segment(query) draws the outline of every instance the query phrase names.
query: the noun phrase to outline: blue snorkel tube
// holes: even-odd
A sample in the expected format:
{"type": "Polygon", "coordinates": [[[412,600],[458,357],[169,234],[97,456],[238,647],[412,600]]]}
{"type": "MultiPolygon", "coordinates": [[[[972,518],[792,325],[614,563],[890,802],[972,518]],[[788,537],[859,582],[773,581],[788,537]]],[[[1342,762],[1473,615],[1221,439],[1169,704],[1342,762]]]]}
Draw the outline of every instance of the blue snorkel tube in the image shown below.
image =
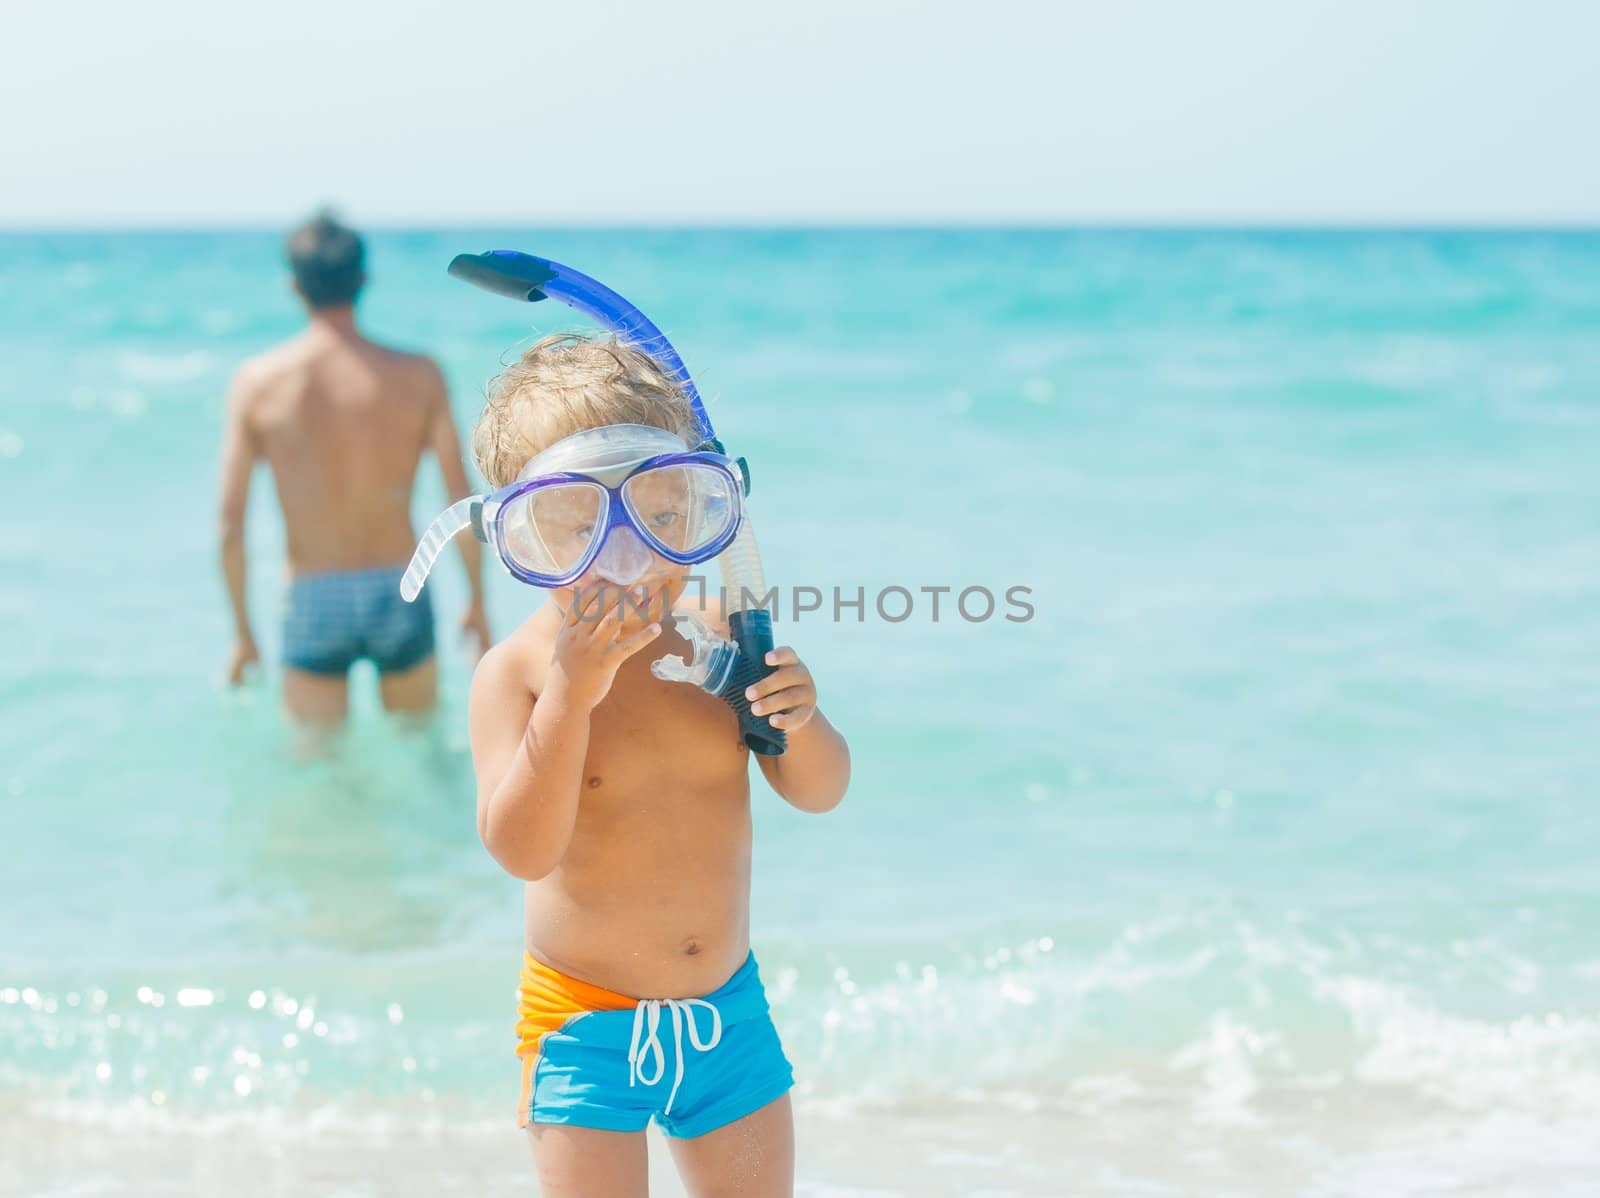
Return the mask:
{"type": "MultiPolygon", "coordinates": [[[[786,750],[786,734],[772,727],[767,717],[752,715],[744,689],[775,670],[764,659],[773,646],[772,613],[762,605],[767,594],[762,565],[747,511],[732,543],[718,558],[728,605],[727,619],[733,642],[718,637],[698,616],[680,620],[693,652],[690,660],[671,655],[652,664],[655,675],[668,680],[691,682],[724,699],[737,715],[743,742],[759,756],[778,756],[786,750]]],[[[594,279],[562,264],[516,251],[500,250],[457,256],[448,267],[449,274],[498,295],[529,303],[554,298],[615,334],[619,340],[655,358],[684,389],[698,423],[702,447],[724,453],[696,387],[677,352],[660,329],[624,297],[594,279]]],[[[747,464],[739,460],[746,495],[751,481],[747,464]]]]}

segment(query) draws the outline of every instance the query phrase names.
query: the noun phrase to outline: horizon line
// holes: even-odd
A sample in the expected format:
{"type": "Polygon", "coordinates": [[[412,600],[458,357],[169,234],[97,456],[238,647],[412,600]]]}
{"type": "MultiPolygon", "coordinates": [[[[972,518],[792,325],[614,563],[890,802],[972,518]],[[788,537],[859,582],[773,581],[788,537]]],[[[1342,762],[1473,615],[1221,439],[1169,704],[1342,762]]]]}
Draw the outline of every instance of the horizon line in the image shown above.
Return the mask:
{"type": "MultiPolygon", "coordinates": [[[[589,221],[572,219],[489,219],[476,218],[454,219],[348,221],[361,232],[404,233],[538,230],[553,232],[638,233],[706,232],[711,233],[761,232],[836,233],[874,232],[1073,233],[1359,233],[1600,234],[1600,217],[1587,220],[1554,219],[1527,221],[1477,220],[1287,220],[1183,219],[1169,220],[1087,219],[1034,221],[961,219],[865,219],[856,221],[648,220],[589,221]]],[[[221,219],[173,219],[64,223],[0,222],[0,236],[37,235],[227,233],[257,234],[282,233],[306,217],[302,216],[279,222],[221,219]]]]}

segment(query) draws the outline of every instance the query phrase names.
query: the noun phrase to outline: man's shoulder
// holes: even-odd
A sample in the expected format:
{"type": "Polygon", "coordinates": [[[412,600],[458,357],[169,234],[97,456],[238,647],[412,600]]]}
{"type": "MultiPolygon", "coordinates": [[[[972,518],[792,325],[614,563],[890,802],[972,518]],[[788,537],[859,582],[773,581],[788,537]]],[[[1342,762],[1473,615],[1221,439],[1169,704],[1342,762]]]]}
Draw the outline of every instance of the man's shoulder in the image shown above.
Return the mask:
{"type": "Polygon", "coordinates": [[[229,402],[237,408],[246,411],[254,406],[258,398],[300,367],[300,357],[295,351],[294,344],[290,342],[262,352],[244,360],[234,371],[229,389],[229,402]]]}
{"type": "Polygon", "coordinates": [[[235,390],[256,390],[303,367],[305,359],[304,348],[296,339],[277,345],[245,359],[235,370],[233,379],[235,390]]]}
{"type": "Polygon", "coordinates": [[[393,397],[405,397],[429,407],[441,404],[447,400],[447,387],[442,371],[434,359],[425,354],[368,340],[365,353],[384,379],[393,397]]]}
{"type": "Polygon", "coordinates": [[[442,379],[442,372],[435,359],[428,354],[367,339],[367,344],[373,353],[381,357],[386,365],[392,369],[428,379],[442,379]]]}

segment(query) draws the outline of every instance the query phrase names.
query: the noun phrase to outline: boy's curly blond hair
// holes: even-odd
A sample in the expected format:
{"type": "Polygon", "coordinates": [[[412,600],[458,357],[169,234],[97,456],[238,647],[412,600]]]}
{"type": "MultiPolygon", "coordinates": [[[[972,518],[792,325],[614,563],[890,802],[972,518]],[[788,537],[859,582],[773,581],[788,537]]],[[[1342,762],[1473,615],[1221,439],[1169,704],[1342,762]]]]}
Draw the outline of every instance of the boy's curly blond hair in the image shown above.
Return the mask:
{"type": "Polygon", "coordinates": [[[509,485],[532,457],[556,441],[585,429],[627,422],[658,427],[679,435],[693,449],[698,441],[698,424],[689,400],[679,384],[649,355],[609,338],[568,333],[542,337],[489,384],[487,402],[472,439],[477,466],[493,488],[509,485]]]}

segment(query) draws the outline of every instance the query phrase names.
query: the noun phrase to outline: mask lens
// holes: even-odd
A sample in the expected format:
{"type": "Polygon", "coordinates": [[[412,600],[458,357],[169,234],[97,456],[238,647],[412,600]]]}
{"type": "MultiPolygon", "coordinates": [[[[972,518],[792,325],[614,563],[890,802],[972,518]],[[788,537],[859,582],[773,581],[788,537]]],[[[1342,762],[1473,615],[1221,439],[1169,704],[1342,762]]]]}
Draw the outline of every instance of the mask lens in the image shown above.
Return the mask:
{"type": "Polygon", "coordinates": [[[518,567],[531,573],[554,577],[566,574],[576,566],[603,533],[607,499],[606,491],[595,483],[575,482],[536,489],[513,501],[500,517],[506,553],[518,567]]]}
{"type": "Polygon", "coordinates": [[[722,472],[708,465],[684,464],[659,467],[634,476],[624,485],[623,496],[636,527],[648,538],[670,552],[688,557],[715,543],[736,521],[738,513],[732,481],[722,472]]]}

